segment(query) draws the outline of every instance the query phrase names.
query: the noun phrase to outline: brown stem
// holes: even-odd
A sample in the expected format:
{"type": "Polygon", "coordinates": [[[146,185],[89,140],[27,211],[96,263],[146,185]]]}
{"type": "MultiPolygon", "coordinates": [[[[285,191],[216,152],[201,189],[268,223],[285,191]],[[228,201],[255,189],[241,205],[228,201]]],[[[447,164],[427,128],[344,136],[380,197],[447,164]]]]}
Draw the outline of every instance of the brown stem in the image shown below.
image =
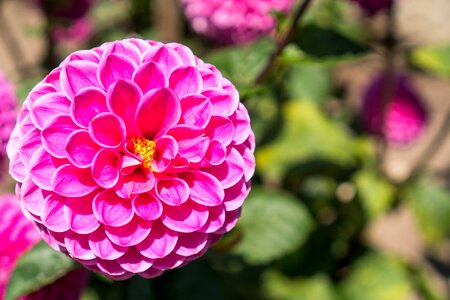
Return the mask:
{"type": "Polygon", "coordinates": [[[277,44],[277,48],[275,50],[272,54],[267,64],[256,78],[255,83],[258,84],[262,83],[266,78],[270,72],[274,65],[278,57],[282,52],[289,42],[292,36],[296,29],[299,22],[309,6],[312,0],[305,0],[299,7],[295,13],[292,18],[292,23],[283,35],[282,35],[277,44]]]}

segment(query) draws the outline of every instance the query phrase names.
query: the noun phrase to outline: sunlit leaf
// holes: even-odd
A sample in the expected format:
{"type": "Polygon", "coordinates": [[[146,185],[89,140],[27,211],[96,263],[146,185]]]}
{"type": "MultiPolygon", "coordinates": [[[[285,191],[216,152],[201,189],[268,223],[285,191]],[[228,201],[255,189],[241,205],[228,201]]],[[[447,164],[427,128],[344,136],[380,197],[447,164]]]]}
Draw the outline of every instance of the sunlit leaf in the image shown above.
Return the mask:
{"type": "Polygon", "coordinates": [[[235,247],[234,252],[241,255],[249,264],[263,264],[279,258],[296,250],[303,244],[312,229],[313,224],[310,216],[304,205],[297,199],[288,193],[280,191],[254,188],[244,205],[242,215],[238,224],[239,228],[242,232],[242,241],[235,247]]]}
{"type": "Polygon", "coordinates": [[[423,69],[429,72],[434,74],[443,76],[450,77],[450,45],[444,45],[442,46],[429,46],[417,49],[412,52],[410,58],[411,63],[418,67],[423,69]]]}

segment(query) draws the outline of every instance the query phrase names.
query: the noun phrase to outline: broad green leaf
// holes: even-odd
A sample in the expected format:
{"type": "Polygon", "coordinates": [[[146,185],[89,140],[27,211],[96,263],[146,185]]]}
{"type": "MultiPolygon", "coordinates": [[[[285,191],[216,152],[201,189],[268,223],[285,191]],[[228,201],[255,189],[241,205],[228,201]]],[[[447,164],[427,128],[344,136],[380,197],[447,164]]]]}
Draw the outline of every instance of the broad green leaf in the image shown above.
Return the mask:
{"type": "Polygon", "coordinates": [[[329,160],[341,165],[352,164],[355,158],[355,142],[350,135],[339,123],[330,121],[315,103],[304,101],[288,102],[283,108],[283,126],[279,136],[271,143],[261,147],[257,148],[256,154],[257,168],[260,174],[268,179],[277,181],[281,179],[286,172],[290,168],[307,160],[316,159],[320,159],[329,160]]]}
{"type": "Polygon", "coordinates": [[[438,46],[418,48],[411,53],[410,58],[411,63],[418,67],[427,71],[434,74],[442,76],[450,77],[450,45],[446,45],[442,46],[438,46]]]}
{"type": "Polygon", "coordinates": [[[242,232],[242,241],[233,249],[235,253],[239,254],[250,264],[264,264],[279,258],[296,250],[304,243],[313,227],[313,222],[306,208],[298,199],[291,195],[281,191],[254,188],[245,203],[238,227],[242,232]]]}
{"type": "Polygon", "coordinates": [[[416,216],[420,228],[425,238],[432,243],[437,243],[447,238],[450,234],[450,192],[446,189],[435,184],[429,181],[422,180],[411,186],[407,191],[406,196],[416,216]]]}
{"type": "Polygon", "coordinates": [[[76,264],[74,261],[65,255],[50,248],[45,242],[41,241],[28,251],[21,256],[16,265],[12,273],[7,286],[5,298],[4,300],[14,300],[21,296],[30,294],[40,288],[53,282],[71,270],[75,268],[76,264]]]}
{"type": "Polygon", "coordinates": [[[411,284],[408,280],[408,275],[404,266],[399,261],[392,257],[386,255],[370,254],[363,257],[353,264],[352,268],[348,277],[340,285],[343,300],[394,300],[407,299],[412,295],[413,289],[411,284]]]}
{"type": "Polygon", "coordinates": [[[366,170],[361,170],[356,173],[353,179],[355,183],[360,200],[365,211],[369,219],[376,217],[388,210],[395,200],[395,188],[385,179],[375,173],[375,170],[365,169],[366,170]]]}
{"type": "Polygon", "coordinates": [[[205,61],[214,65],[221,71],[223,75],[235,84],[241,91],[241,87],[251,85],[254,83],[255,79],[267,63],[272,52],[274,51],[275,45],[274,41],[267,39],[263,39],[252,44],[245,46],[227,48],[214,51],[209,56],[205,57],[205,61]]]}
{"type": "Polygon", "coordinates": [[[330,279],[325,275],[321,274],[305,278],[288,278],[277,272],[270,271],[263,275],[263,288],[264,294],[266,299],[289,300],[336,300],[336,293],[330,279]]]}

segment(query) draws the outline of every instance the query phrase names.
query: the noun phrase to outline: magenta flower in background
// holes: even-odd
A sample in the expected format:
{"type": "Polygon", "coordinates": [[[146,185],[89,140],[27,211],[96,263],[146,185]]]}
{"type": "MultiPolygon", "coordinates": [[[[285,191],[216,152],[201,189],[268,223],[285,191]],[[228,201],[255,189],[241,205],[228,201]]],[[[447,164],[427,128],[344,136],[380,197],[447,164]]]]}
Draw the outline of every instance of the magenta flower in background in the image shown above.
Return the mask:
{"type": "MultiPolygon", "coordinates": [[[[0,195],[0,238],[2,242],[0,244],[0,299],[4,298],[7,284],[14,266],[21,255],[37,243],[41,238],[38,232],[29,220],[25,218],[14,195],[0,195]]],[[[70,272],[53,283],[46,286],[31,294],[21,298],[21,300],[58,300],[63,299],[78,300],[87,281],[87,271],[80,269],[70,272]]]]}
{"type": "Polygon", "coordinates": [[[395,82],[391,83],[393,88],[392,96],[387,103],[383,125],[383,94],[387,83],[383,76],[379,76],[371,82],[367,89],[363,98],[361,117],[361,121],[364,127],[369,133],[377,135],[384,135],[388,142],[392,144],[405,144],[416,140],[423,132],[427,124],[427,114],[423,103],[419,95],[411,84],[407,76],[403,75],[398,75],[394,77],[395,82]]]}
{"type": "Polygon", "coordinates": [[[79,43],[84,43],[92,37],[94,33],[94,27],[91,21],[87,18],[82,18],[66,25],[55,25],[52,29],[51,33],[53,40],[59,43],[68,43],[72,42],[79,43]]]}
{"type": "Polygon", "coordinates": [[[276,26],[276,20],[270,12],[275,11],[286,13],[291,9],[294,4],[294,0],[212,0],[208,1],[198,0],[181,0],[185,15],[193,30],[197,33],[206,37],[219,44],[238,44],[252,41],[258,38],[268,34],[274,30],[276,26]]]}
{"type": "Polygon", "coordinates": [[[7,81],[3,74],[0,71],[0,161],[3,161],[6,156],[6,145],[9,139],[10,134],[14,127],[16,121],[17,111],[17,100],[14,87],[11,83],[7,81]]]}
{"type": "Polygon", "coordinates": [[[8,147],[8,154],[11,159],[10,174],[18,181],[17,190],[24,207],[41,231],[44,238],[52,247],[65,253],[92,270],[103,273],[114,279],[126,279],[137,273],[146,278],[158,276],[165,270],[181,266],[205,253],[207,249],[236,224],[243,202],[250,190],[250,180],[254,172],[254,137],[246,108],[240,103],[237,90],[216,68],[194,56],[189,48],[175,43],[165,44],[137,39],[129,39],[105,44],[97,48],[74,52],[31,91],[22,108],[8,147]]]}
{"type": "Polygon", "coordinates": [[[357,3],[367,14],[371,16],[376,14],[391,7],[393,4],[393,0],[352,0],[352,1],[357,3]]]}

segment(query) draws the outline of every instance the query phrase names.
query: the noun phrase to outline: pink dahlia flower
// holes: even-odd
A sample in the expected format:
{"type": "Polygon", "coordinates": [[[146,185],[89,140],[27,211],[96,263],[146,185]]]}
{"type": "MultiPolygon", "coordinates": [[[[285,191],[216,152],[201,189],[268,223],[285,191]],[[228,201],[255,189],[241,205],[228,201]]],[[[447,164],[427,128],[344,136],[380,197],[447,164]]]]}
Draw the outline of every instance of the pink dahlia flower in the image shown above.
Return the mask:
{"type": "Polygon", "coordinates": [[[97,48],[74,52],[33,89],[25,101],[8,147],[8,154],[11,159],[10,173],[18,182],[18,192],[24,208],[40,229],[44,238],[49,244],[95,271],[101,272],[114,279],[124,279],[136,274],[148,278],[157,276],[167,269],[178,267],[200,256],[226,232],[233,228],[240,213],[241,206],[250,189],[250,180],[254,171],[254,137],[246,108],[240,103],[237,90],[215,67],[200,60],[186,47],[177,43],[165,44],[137,39],[129,39],[105,44],[97,48]]]}
{"type": "MultiPolygon", "coordinates": [[[[0,224],[0,238],[2,242],[0,244],[0,299],[4,298],[8,281],[16,262],[22,254],[38,242],[41,238],[38,232],[29,220],[25,218],[14,195],[2,195],[0,198],[0,218],[2,221],[0,224]]],[[[25,297],[20,300],[53,300],[66,299],[75,300],[79,299],[82,290],[87,282],[87,271],[78,269],[70,272],[66,275],[56,281],[25,297]]]]}
{"type": "Polygon", "coordinates": [[[384,135],[388,142],[395,144],[405,144],[413,141],[421,135],[426,126],[427,114],[421,99],[418,94],[410,83],[407,77],[403,75],[397,75],[394,80],[393,85],[392,97],[388,99],[384,114],[384,125],[383,122],[383,100],[384,88],[387,83],[383,76],[380,76],[373,81],[366,90],[363,101],[361,116],[362,123],[368,132],[377,135],[384,135]]]}
{"type": "Polygon", "coordinates": [[[367,14],[371,16],[376,14],[391,7],[393,3],[393,0],[352,0],[352,1],[357,3],[367,14]]]}
{"type": "Polygon", "coordinates": [[[270,12],[275,11],[286,13],[291,9],[294,4],[294,0],[212,0],[208,1],[198,0],[181,0],[185,14],[193,30],[198,33],[220,44],[238,44],[252,41],[260,37],[268,34],[276,28],[276,20],[270,12]]]}
{"type": "Polygon", "coordinates": [[[2,73],[0,73],[0,160],[6,157],[6,145],[9,139],[12,130],[13,130],[16,119],[17,113],[17,99],[15,93],[14,86],[6,80],[2,73]]]}

